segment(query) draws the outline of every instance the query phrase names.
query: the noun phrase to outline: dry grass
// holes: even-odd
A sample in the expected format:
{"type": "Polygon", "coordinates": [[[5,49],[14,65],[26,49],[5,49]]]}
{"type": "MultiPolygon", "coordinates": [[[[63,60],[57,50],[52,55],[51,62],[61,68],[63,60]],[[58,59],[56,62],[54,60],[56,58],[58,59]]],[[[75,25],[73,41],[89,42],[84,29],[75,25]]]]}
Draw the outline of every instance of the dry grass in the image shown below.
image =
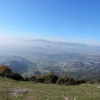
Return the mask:
{"type": "Polygon", "coordinates": [[[26,82],[16,81],[9,79],[4,79],[0,78],[0,100],[100,100],[100,88],[97,87],[100,87],[100,85],[98,84],[84,84],[77,86],[65,86],[49,84],[34,84],[30,82],[26,82]],[[18,94],[19,93],[18,95],[15,94],[17,90],[18,94]],[[12,84],[7,84],[10,83],[12,84]],[[26,93],[25,91],[26,89],[26,93]]]}

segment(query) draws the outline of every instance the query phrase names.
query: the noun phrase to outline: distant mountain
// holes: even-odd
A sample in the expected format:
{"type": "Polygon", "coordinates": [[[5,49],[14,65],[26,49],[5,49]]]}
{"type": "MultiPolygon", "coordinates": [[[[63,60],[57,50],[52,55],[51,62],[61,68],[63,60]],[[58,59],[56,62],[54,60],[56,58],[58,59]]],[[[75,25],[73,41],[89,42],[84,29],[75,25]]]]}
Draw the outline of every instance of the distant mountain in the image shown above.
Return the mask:
{"type": "Polygon", "coordinates": [[[69,43],[65,42],[54,42],[46,40],[40,39],[33,39],[35,40],[31,40],[35,42],[46,43],[52,43],[57,45],[58,44],[62,45],[60,44],[65,45],[78,46],[87,46],[87,45],[79,43],[71,43],[67,42],[69,43]]]}
{"type": "Polygon", "coordinates": [[[77,43],[70,43],[62,42],[58,42],[58,44],[68,45],[75,46],[86,46],[88,45],[77,43]]]}
{"type": "Polygon", "coordinates": [[[44,42],[47,43],[47,42],[51,43],[51,41],[47,40],[39,39],[35,39],[30,41],[40,42],[44,42]]]}
{"type": "Polygon", "coordinates": [[[89,46],[85,44],[78,43],[62,42],[58,41],[60,42],[55,42],[47,40],[41,39],[34,39],[32,40],[20,38],[7,38],[5,42],[5,39],[3,39],[1,45],[0,43],[1,48],[0,46],[0,51],[5,52],[9,52],[9,51],[13,52],[18,51],[26,51],[24,50],[28,51],[28,49],[33,47],[46,48],[46,49],[48,48],[53,51],[60,52],[69,52],[76,53],[91,54],[96,55],[100,54],[100,46],[89,46]]]}

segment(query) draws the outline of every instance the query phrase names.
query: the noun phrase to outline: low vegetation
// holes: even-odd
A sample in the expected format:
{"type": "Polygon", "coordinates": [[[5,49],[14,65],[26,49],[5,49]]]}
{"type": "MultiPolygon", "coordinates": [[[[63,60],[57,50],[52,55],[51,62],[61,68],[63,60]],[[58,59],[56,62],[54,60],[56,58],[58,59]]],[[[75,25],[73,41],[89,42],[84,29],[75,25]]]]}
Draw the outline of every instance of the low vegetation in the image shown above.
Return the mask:
{"type": "Polygon", "coordinates": [[[7,66],[4,65],[0,66],[0,100],[99,100],[100,98],[100,94],[99,96],[100,90],[100,83],[99,85],[100,80],[96,81],[91,81],[86,79],[82,80],[75,80],[71,78],[67,77],[67,75],[65,74],[61,77],[59,77],[52,72],[45,76],[43,75],[39,75],[23,78],[20,74],[16,73],[13,73],[11,69],[7,66]],[[83,83],[85,84],[82,84],[83,83]]]}
{"type": "Polygon", "coordinates": [[[11,69],[6,65],[1,65],[0,68],[0,76],[3,78],[10,78],[15,80],[24,81],[32,81],[34,83],[43,83],[52,84],[67,85],[78,85],[84,83],[88,83],[86,82],[91,83],[95,83],[95,82],[99,83],[100,81],[100,80],[92,81],[88,79],[75,80],[75,79],[67,77],[67,75],[65,74],[61,77],[59,77],[52,72],[51,72],[47,75],[44,76],[44,75],[39,74],[35,76],[27,77],[23,77],[19,74],[17,73],[13,73],[11,69]]]}
{"type": "Polygon", "coordinates": [[[73,85],[65,85],[49,84],[44,84],[40,83],[34,84],[31,82],[22,81],[18,81],[7,78],[0,78],[0,100],[100,100],[100,84],[89,84],[73,85]]]}

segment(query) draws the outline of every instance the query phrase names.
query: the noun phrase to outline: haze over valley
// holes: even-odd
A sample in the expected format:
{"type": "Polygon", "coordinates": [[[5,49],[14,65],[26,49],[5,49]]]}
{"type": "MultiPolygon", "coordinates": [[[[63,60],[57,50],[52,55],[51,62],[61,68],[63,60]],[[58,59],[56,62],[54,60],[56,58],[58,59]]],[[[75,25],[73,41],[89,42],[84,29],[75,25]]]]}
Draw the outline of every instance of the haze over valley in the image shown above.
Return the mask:
{"type": "Polygon", "coordinates": [[[100,78],[99,74],[100,70],[100,51],[99,53],[100,47],[98,46],[91,46],[84,44],[74,43],[58,42],[54,42],[46,40],[41,39],[29,40],[28,40],[16,38],[14,39],[8,39],[8,41],[4,42],[5,39],[3,40],[4,44],[0,43],[0,44],[2,48],[0,48],[0,58],[3,58],[1,59],[0,60],[0,65],[7,65],[15,72],[22,74],[23,77],[30,76],[40,74],[44,74],[44,75],[50,72],[54,72],[56,74],[60,76],[62,76],[63,73],[65,73],[69,76],[76,79],[85,78],[96,79],[100,78]]]}

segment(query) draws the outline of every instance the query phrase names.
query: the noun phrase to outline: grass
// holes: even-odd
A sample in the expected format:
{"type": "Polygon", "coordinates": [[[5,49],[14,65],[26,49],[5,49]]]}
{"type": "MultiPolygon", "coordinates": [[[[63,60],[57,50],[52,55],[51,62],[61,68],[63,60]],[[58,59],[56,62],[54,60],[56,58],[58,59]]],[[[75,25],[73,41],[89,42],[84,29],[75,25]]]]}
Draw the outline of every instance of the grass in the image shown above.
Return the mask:
{"type": "Polygon", "coordinates": [[[100,84],[85,84],[74,86],[68,86],[70,85],[66,86],[49,84],[34,84],[31,82],[27,82],[17,81],[9,79],[6,79],[0,78],[0,100],[100,100],[100,88],[96,88],[99,87],[100,87],[100,84]],[[28,93],[23,93],[19,96],[16,97],[9,89],[6,88],[10,88],[27,89],[32,91],[28,93]],[[10,84],[7,83],[12,83],[10,84]]]}

